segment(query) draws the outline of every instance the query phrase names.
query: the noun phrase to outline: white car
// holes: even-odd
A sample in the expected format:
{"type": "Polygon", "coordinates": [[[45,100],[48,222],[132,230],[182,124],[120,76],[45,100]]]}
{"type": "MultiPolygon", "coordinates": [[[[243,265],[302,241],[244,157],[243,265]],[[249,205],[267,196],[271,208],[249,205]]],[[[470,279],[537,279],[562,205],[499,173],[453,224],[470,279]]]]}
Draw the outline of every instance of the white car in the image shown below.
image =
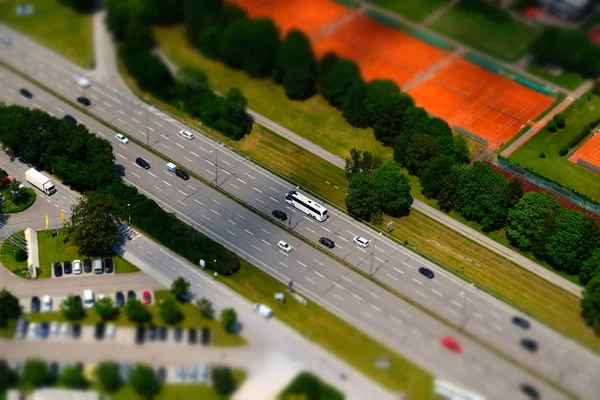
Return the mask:
{"type": "Polygon", "coordinates": [[[355,236],[353,239],[353,242],[362,247],[365,248],[369,246],[370,241],[364,238],[359,236],[355,236]]]}
{"type": "Polygon", "coordinates": [[[122,134],[116,134],[115,137],[118,141],[124,144],[127,144],[129,141],[127,137],[122,134]]]}
{"type": "Polygon", "coordinates": [[[70,336],[71,332],[71,325],[68,323],[62,323],[60,327],[60,330],[59,335],[62,337],[66,338],[70,336]]]}
{"type": "Polygon", "coordinates": [[[180,130],[178,134],[186,139],[191,140],[194,138],[194,135],[190,132],[186,130],[180,130]]]}
{"type": "Polygon", "coordinates": [[[278,243],[278,247],[286,252],[290,252],[292,249],[290,245],[287,242],[283,241],[279,241],[278,243]]]}
{"type": "Polygon", "coordinates": [[[82,272],[82,265],[80,260],[74,260],[72,265],[73,267],[73,273],[77,275],[81,274],[82,272]]]}
{"type": "Polygon", "coordinates": [[[54,321],[55,322],[50,323],[49,334],[50,337],[57,337],[59,334],[59,329],[60,325],[58,322],[54,321]]]}
{"type": "Polygon", "coordinates": [[[114,324],[107,324],[105,330],[105,339],[108,340],[114,340],[116,333],[116,328],[114,324]]]}
{"type": "Polygon", "coordinates": [[[52,309],[52,298],[48,295],[43,296],[41,311],[45,311],[44,312],[53,310],[52,309]]]}
{"type": "Polygon", "coordinates": [[[28,338],[33,338],[37,337],[39,327],[38,323],[34,322],[31,322],[29,325],[27,335],[28,338]]]}
{"type": "Polygon", "coordinates": [[[81,76],[79,77],[77,77],[76,81],[77,85],[83,88],[89,88],[91,85],[91,83],[89,79],[85,77],[81,76]]]}

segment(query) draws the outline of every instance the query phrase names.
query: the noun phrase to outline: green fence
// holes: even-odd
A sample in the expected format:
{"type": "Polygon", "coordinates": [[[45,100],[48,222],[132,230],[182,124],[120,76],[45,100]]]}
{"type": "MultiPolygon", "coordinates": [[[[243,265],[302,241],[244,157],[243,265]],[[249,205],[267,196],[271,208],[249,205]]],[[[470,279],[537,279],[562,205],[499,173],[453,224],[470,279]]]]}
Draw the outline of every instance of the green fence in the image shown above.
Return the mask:
{"type": "Polygon", "coordinates": [[[592,171],[600,174],[600,167],[599,167],[594,164],[588,162],[580,158],[578,158],[577,163],[578,164],[592,171]]]}
{"type": "Polygon", "coordinates": [[[358,8],[359,4],[356,2],[352,0],[336,0],[334,1],[345,6],[349,8],[355,9],[358,8]]]}
{"type": "Polygon", "coordinates": [[[373,9],[370,9],[366,11],[367,16],[381,23],[393,28],[405,31],[406,29],[398,20],[373,9]]]}
{"type": "Polygon", "coordinates": [[[515,81],[532,89],[542,93],[550,96],[554,96],[556,94],[553,90],[546,87],[538,83],[521,76],[516,76],[515,81]]]}
{"type": "Polygon", "coordinates": [[[488,146],[488,140],[470,132],[456,125],[452,127],[454,131],[469,138],[482,144],[486,146],[488,146]]]}
{"type": "Polygon", "coordinates": [[[438,38],[425,32],[417,30],[411,30],[411,34],[417,38],[439,48],[446,50],[450,50],[454,47],[444,41],[438,38]]]}

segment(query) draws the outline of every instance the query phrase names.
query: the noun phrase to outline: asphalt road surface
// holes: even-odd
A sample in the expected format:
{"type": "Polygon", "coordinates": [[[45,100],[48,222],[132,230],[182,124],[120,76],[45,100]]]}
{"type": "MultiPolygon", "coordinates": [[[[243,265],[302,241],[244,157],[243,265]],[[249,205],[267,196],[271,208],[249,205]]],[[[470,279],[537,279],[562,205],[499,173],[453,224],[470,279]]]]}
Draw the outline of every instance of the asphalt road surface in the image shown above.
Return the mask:
{"type": "MultiPolygon", "coordinates": [[[[499,393],[513,393],[513,398],[518,398],[518,384],[524,381],[531,382],[543,391],[545,398],[561,396],[546,385],[503,360],[348,269],[294,237],[281,228],[265,220],[196,180],[183,181],[165,170],[163,161],[131,143],[124,145],[114,140],[114,133],[94,120],[27,83],[3,69],[0,81],[2,93],[6,93],[4,100],[49,110],[54,113],[69,113],[88,126],[90,130],[103,136],[113,144],[117,162],[124,167],[124,179],[190,224],[213,237],[263,269],[285,282],[293,279],[300,292],[319,302],[397,351],[408,356],[438,376],[473,389],[491,398],[496,398],[499,393]],[[438,340],[447,333],[456,336],[466,349],[462,355],[452,354],[441,347],[438,340]],[[141,170],[132,160],[141,155],[154,166],[149,170],[141,170]],[[34,98],[28,101],[17,94],[18,88],[27,85],[34,93],[34,98]],[[283,239],[294,247],[289,254],[276,250],[276,242],[283,239]]],[[[522,333],[505,320],[506,334],[497,337],[510,337],[514,343],[513,352],[521,362],[537,364],[536,358],[545,358],[545,352],[551,350],[542,348],[538,356],[531,356],[519,348],[517,343],[522,333]]],[[[415,273],[414,277],[423,286],[429,283],[415,273]]],[[[471,303],[467,294],[465,301],[471,303]]],[[[174,276],[181,272],[175,269],[174,276]]],[[[435,287],[443,288],[444,284],[435,287]]]]}

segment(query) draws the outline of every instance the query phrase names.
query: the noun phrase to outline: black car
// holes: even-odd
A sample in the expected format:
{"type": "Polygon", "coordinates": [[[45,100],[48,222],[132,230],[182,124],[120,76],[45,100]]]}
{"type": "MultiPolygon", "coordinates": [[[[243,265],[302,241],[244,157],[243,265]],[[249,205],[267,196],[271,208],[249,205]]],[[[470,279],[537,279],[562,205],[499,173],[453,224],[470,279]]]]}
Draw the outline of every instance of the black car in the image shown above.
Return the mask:
{"type": "Polygon", "coordinates": [[[52,362],[49,366],[49,373],[50,377],[52,380],[56,380],[58,378],[59,372],[59,364],[56,362],[52,362]]]}
{"type": "Polygon", "coordinates": [[[145,169],[149,169],[150,168],[150,164],[144,159],[140,157],[139,156],[136,160],[136,164],[145,169]]]}
{"type": "Polygon", "coordinates": [[[104,338],[105,330],[105,324],[103,323],[97,323],[95,326],[95,331],[94,336],[97,340],[101,340],[104,338]]]}
{"type": "Polygon", "coordinates": [[[67,114],[62,118],[66,120],[74,123],[77,124],[77,120],[72,116],[68,114],[67,114]]]}
{"type": "Polygon", "coordinates": [[[184,180],[189,180],[190,177],[189,176],[187,172],[181,169],[177,168],[175,171],[176,175],[184,180]]]}
{"type": "Polygon", "coordinates": [[[430,269],[424,267],[420,267],[418,271],[423,275],[430,279],[433,279],[435,275],[434,274],[430,269]]]}
{"type": "Polygon", "coordinates": [[[144,342],[145,336],[145,327],[142,325],[138,325],[136,328],[136,342],[137,344],[141,344],[144,342]]]}
{"type": "Polygon", "coordinates": [[[91,102],[87,97],[81,96],[77,98],[77,102],[78,102],[86,107],[91,105],[91,102]]]}
{"type": "Polygon", "coordinates": [[[115,301],[116,307],[123,307],[125,302],[125,297],[123,293],[121,292],[117,292],[115,297],[116,299],[116,303],[115,301]]]}
{"type": "Polygon", "coordinates": [[[166,341],[167,337],[167,328],[164,326],[162,326],[158,328],[158,340],[161,341],[166,341]]]}
{"type": "Polygon", "coordinates": [[[34,313],[38,313],[40,310],[40,301],[39,297],[35,296],[33,296],[31,300],[31,312],[34,313]]]}
{"type": "Polygon", "coordinates": [[[58,262],[57,262],[53,264],[54,277],[61,277],[63,273],[61,264],[58,262]]]}
{"type": "Polygon", "coordinates": [[[536,352],[538,348],[538,344],[532,339],[528,338],[524,338],[520,340],[520,345],[526,349],[532,352],[536,352]]]}
{"type": "Polygon", "coordinates": [[[521,384],[520,387],[521,391],[525,394],[531,399],[532,399],[536,400],[540,398],[540,394],[536,388],[528,384],[521,384]]]}
{"type": "Polygon", "coordinates": [[[210,344],[211,332],[209,328],[202,328],[201,333],[200,341],[202,345],[208,345],[210,344]]]}
{"type": "Polygon", "coordinates": [[[330,239],[326,237],[321,237],[319,240],[319,242],[330,249],[335,247],[335,243],[330,239]]]}
{"type": "Polygon", "coordinates": [[[76,339],[79,339],[81,335],[81,325],[79,324],[74,324],[72,328],[72,337],[76,339]]]}
{"type": "Polygon", "coordinates": [[[188,340],[189,344],[196,344],[197,340],[197,333],[196,329],[192,328],[190,328],[188,332],[188,340]]]}
{"type": "Polygon", "coordinates": [[[279,210],[275,210],[272,212],[272,216],[282,221],[286,221],[288,217],[287,216],[285,212],[279,210]]]}
{"type": "Polygon", "coordinates": [[[156,373],[156,375],[157,379],[160,384],[164,384],[166,380],[166,369],[163,367],[159,367],[156,373]]]}
{"type": "Polygon", "coordinates": [[[173,338],[176,343],[182,342],[181,341],[183,337],[183,328],[179,327],[175,327],[174,330],[173,338]]]}
{"type": "Polygon", "coordinates": [[[127,301],[129,301],[136,298],[136,295],[134,291],[133,290],[129,290],[127,293],[127,301]]]}
{"type": "Polygon", "coordinates": [[[33,97],[33,94],[28,90],[24,88],[21,88],[19,91],[20,94],[24,97],[30,99],[33,97]]]}
{"type": "Polygon", "coordinates": [[[110,259],[108,258],[104,260],[104,263],[105,273],[113,273],[114,271],[114,264],[112,259],[110,259]]]}
{"type": "Polygon", "coordinates": [[[71,274],[72,272],[72,266],[71,262],[67,261],[66,261],[64,262],[63,263],[64,273],[67,274],[71,274]]]}
{"type": "Polygon", "coordinates": [[[149,341],[155,341],[157,336],[157,329],[156,325],[152,324],[149,324],[147,328],[147,332],[146,339],[149,341]]]}
{"type": "Polygon", "coordinates": [[[514,316],[512,319],[512,323],[524,329],[529,329],[530,325],[529,321],[523,318],[518,316],[514,316]]]}
{"type": "Polygon", "coordinates": [[[83,264],[83,268],[85,273],[91,273],[92,271],[92,263],[90,259],[84,259],[83,264]]]}

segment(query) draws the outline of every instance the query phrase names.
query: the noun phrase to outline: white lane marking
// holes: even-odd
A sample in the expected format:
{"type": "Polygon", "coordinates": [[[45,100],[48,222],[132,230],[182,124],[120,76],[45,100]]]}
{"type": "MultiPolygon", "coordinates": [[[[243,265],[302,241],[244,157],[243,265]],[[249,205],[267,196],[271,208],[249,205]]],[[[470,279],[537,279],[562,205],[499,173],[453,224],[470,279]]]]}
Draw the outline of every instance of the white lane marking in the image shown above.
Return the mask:
{"type": "Polygon", "coordinates": [[[136,174],[132,172],[132,175],[137,176],[135,177],[139,178],[139,175],[136,174]]]}
{"type": "Polygon", "coordinates": [[[415,328],[410,328],[410,330],[414,335],[418,337],[422,337],[422,333],[418,330],[415,328]]]}
{"type": "Polygon", "coordinates": [[[313,272],[322,278],[325,279],[325,276],[320,273],[317,271],[313,271],[313,272]]]}
{"type": "Polygon", "coordinates": [[[381,312],[381,309],[378,307],[372,304],[369,305],[374,309],[379,312],[381,312]]]}
{"type": "Polygon", "coordinates": [[[457,311],[452,308],[448,307],[445,307],[446,310],[451,313],[456,315],[457,313],[457,311]]]}
{"type": "Polygon", "coordinates": [[[110,108],[112,108],[112,105],[109,103],[105,101],[102,103],[110,108]]]}
{"type": "Polygon", "coordinates": [[[100,110],[102,112],[106,112],[104,109],[99,106],[97,106],[96,109],[100,110]]]}
{"type": "Polygon", "coordinates": [[[160,136],[167,140],[169,140],[169,138],[163,134],[161,132],[160,136]]]}
{"type": "Polygon", "coordinates": [[[492,324],[491,324],[493,328],[499,331],[500,332],[502,332],[504,329],[499,325],[495,323],[494,323],[492,324]]]}
{"type": "Polygon", "coordinates": [[[55,107],[59,112],[64,113],[64,109],[63,111],[60,107],[57,106],[55,107]]]}
{"type": "Polygon", "coordinates": [[[178,190],[180,193],[187,197],[188,195],[184,192],[180,190],[178,190]]]}
{"type": "Polygon", "coordinates": [[[390,319],[391,319],[398,324],[403,325],[403,322],[399,319],[396,317],[392,315],[389,315],[390,319]]]}
{"type": "Polygon", "coordinates": [[[330,232],[332,231],[327,228],[323,226],[321,226],[321,228],[329,232],[330,232]]]}
{"type": "Polygon", "coordinates": [[[421,296],[425,298],[427,297],[426,294],[425,294],[418,290],[416,290],[416,293],[421,296]]]}
{"type": "Polygon", "coordinates": [[[386,273],[387,276],[397,281],[399,280],[397,278],[393,276],[388,273],[386,273]]]}
{"type": "Polygon", "coordinates": [[[187,186],[194,191],[195,191],[197,190],[188,184],[187,186]]]}
{"type": "Polygon", "coordinates": [[[191,154],[197,157],[201,157],[199,155],[193,152],[190,152],[191,154]]]}
{"type": "Polygon", "coordinates": [[[234,236],[236,236],[235,233],[231,232],[232,231],[227,230],[227,232],[234,236]]]}
{"type": "Polygon", "coordinates": [[[252,186],[254,190],[259,191],[257,192],[262,193],[264,192],[259,189],[253,186],[252,186]]]}
{"type": "Polygon", "coordinates": [[[210,221],[210,218],[206,216],[202,215],[201,214],[202,217],[210,221]]]}
{"type": "Polygon", "coordinates": [[[122,110],[118,110],[116,111],[123,115],[126,115],[122,110]]]}
{"type": "Polygon", "coordinates": [[[162,192],[162,189],[156,186],[154,186],[154,188],[162,192]]]}
{"type": "Polygon", "coordinates": [[[353,233],[347,230],[346,230],[350,235],[354,237],[354,236],[358,236],[353,233]]]}
{"type": "Polygon", "coordinates": [[[406,266],[411,269],[413,269],[413,267],[409,264],[403,261],[401,262],[406,266]]]}
{"type": "Polygon", "coordinates": [[[163,180],[164,183],[169,186],[173,186],[171,184],[163,180]]]}
{"type": "Polygon", "coordinates": [[[186,204],[179,200],[178,201],[179,203],[185,206],[186,206],[186,204]]]}
{"type": "Polygon", "coordinates": [[[262,228],[260,228],[262,231],[270,235],[271,233],[268,231],[262,228]]]}
{"type": "Polygon", "coordinates": [[[305,227],[305,228],[313,233],[317,233],[316,232],[308,227],[305,227]]]}
{"type": "Polygon", "coordinates": [[[184,146],[179,143],[176,142],[175,144],[181,148],[186,148],[184,146]]]}
{"type": "Polygon", "coordinates": [[[246,229],[244,229],[244,231],[252,236],[254,236],[254,234],[250,231],[246,229]]]}
{"type": "Polygon", "coordinates": [[[342,280],[343,279],[351,283],[353,283],[350,279],[345,276],[342,276],[342,280]]]}
{"type": "Polygon", "coordinates": [[[156,178],[157,176],[153,174],[153,173],[148,171],[148,175],[149,174],[154,177],[156,178]]]}
{"type": "Polygon", "coordinates": [[[337,294],[333,294],[333,296],[337,298],[338,300],[343,302],[344,301],[342,297],[337,294]]]}
{"type": "Polygon", "coordinates": [[[193,161],[187,157],[186,156],[182,157],[188,161],[193,163],[193,161]]]}
{"type": "Polygon", "coordinates": [[[210,170],[207,169],[206,171],[210,174],[214,176],[216,174],[210,170]]]}
{"type": "Polygon", "coordinates": [[[382,249],[376,246],[375,245],[376,250],[380,251],[381,252],[385,253],[386,252],[382,249]]]}
{"type": "Polygon", "coordinates": [[[307,266],[305,264],[298,260],[296,260],[298,264],[299,264],[305,268],[307,268],[307,266]]]}
{"type": "Polygon", "coordinates": [[[163,143],[161,143],[162,146],[168,149],[170,149],[170,147],[169,147],[163,143]]]}
{"type": "Polygon", "coordinates": [[[376,259],[382,263],[384,263],[386,262],[378,257],[375,257],[375,259],[376,259]]]}
{"type": "Polygon", "coordinates": [[[434,289],[430,289],[433,291],[432,292],[441,297],[443,296],[442,293],[434,289]]]}
{"type": "Polygon", "coordinates": [[[272,245],[263,239],[261,239],[262,242],[269,246],[270,246],[272,245]]]}
{"type": "Polygon", "coordinates": [[[205,161],[213,166],[216,165],[214,163],[208,160],[205,160],[205,161]]]}
{"type": "Polygon", "coordinates": [[[260,252],[262,252],[262,250],[254,245],[251,246],[260,252]]]}
{"type": "Polygon", "coordinates": [[[246,175],[253,179],[254,179],[256,178],[251,175],[247,173],[245,173],[246,175]]]}
{"type": "Polygon", "coordinates": [[[118,153],[117,154],[117,155],[124,159],[126,159],[126,157],[118,153]]]}
{"type": "Polygon", "coordinates": [[[331,282],[334,283],[332,284],[339,288],[343,290],[344,288],[342,286],[335,282],[331,282]]]}
{"type": "Polygon", "coordinates": [[[347,242],[349,241],[341,236],[339,236],[340,239],[346,242],[347,242]]]}
{"type": "Polygon", "coordinates": [[[228,221],[235,226],[237,226],[237,224],[233,221],[231,219],[227,218],[228,221]]]}
{"type": "Polygon", "coordinates": [[[499,314],[493,311],[488,312],[495,317],[499,319],[501,318],[499,314]]]}
{"type": "Polygon", "coordinates": [[[484,332],[488,332],[488,330],[484,327],[479,324],[475,324],[475,329],[476,329],[480,330],[484,332]]]}
{"type": "Polygon", "coordinates": [[[421,285],[422,285],[422,282],[421,282],[415,278],[412,278],[412,280],[421,285]]]}
{"type": "Polygon", "coordinates": [[[367,251],[361,247],[356,246],[356,248],[365,253],[367,253],[367,251]]]}
{"type": "Polygon", "coordinates": [[[363,300],[362,297],[361,297],[358,295],[354,293],[352,293],[353,296],[359,300],[363,301],[361,300],[363,300]]]}
{"type": "Polygon", "coordinates": [[[311,283],[316,285],[316,282],[307,277],[304,278],[311,283]]]}
{"type": "Polygon", "coordinates": [[[131,119],[136,122],[140,124],[142,123],[136,119],[132,117],[131,119]]]}
{"type": "Polygon", "coordinates": [[[243,180],[238,177],[237,176],[237,180],[245,184],[247,183],[247,182],[243,180]]]}
{"type": "Polygon", "coordinates": [[[202,206],[203,206],[203,203],[202,203],[196,199],[194,199],[194,201],[202,206]]]}
{"type": "Polygon", "coordinates": [[[237,213],[235,214],[242,219],[246,220],[245,219],[245,217],[237,213]]]}
{"type": "Polygon", "coordinates": [[[395,267],[393,267],[394,270],[402,274],[403,274],[405,273],[401,270],[395,267]]]}
{"type": "Polygon", "coordinates": [[[155,124],[162,128],[164,126],[158,122],[154,121],[153,121],[155,124]]]}
{"type": "Polygon", "coordinates": [[[362,311],[362,315],[363,314],[369,318],[373,319],[372,318],[372,316],[368,313],[366,311],[362,311]]]}
{"type": "Polygon", "coordinates": [[[272,187],[269,188],[277,193],[281,193],[272,187]]]}
{"type": "Polygon", "coordinates": [[[269,198],[274,201],[277,202],[278,202],[280,201],[276,199],[269,195],[269,198]]]}
{"type": "Polygon", "coordinates": [[[280,261],[279,262],[280,264],[287,268],[289,268],[287,265],[280,261]]]}
{"type": "Polygon", "coordinates": [[[220,216],[220,214],[218,212],[211,208],[210,211],[214,213],[215,214],[220,216]]]}
{"type": "Polygon", "coordinates": [[[219,202],[212,198],[211,197],[211,201],[212,201],[217,204],[220,205],[221,205],[219,202]]]}
{"type": "Polygon", "coordinates": [[[375,298],[379,300],[381,300],[381,298],[379,296],[372,292],[369,292],[370,295],[375,298]]]}
{"type": "Polygon", "coordinates": [[[230,185],[239,190],[239,187],[235,186],[234,184],[230,183],[230,185]]]}
{"type": "Polygon", "coordinates": [[[479,314],[474,312],[470,315],[472,315],[476,318],[481,319],[479,320],[483,320],[483,316],[482,316],[479,314]]]}
{"type": "Polygon", "coordinates": [[[454,300],[451,301],[451,302],[458,307],[462,308],[462,305],[454,300]]]}
{"type": "Polygon", "coordinates": [[[153,132],[155,132],[155,128],[154,130],[153,128],[148,126],[147,128],[153,132]]]}
{"type": "Polygon", "coordinates": [[[255,201],[256,200],[262,204],[264,204],[264,201],[261,200],[255,197],[255,201]]]}

